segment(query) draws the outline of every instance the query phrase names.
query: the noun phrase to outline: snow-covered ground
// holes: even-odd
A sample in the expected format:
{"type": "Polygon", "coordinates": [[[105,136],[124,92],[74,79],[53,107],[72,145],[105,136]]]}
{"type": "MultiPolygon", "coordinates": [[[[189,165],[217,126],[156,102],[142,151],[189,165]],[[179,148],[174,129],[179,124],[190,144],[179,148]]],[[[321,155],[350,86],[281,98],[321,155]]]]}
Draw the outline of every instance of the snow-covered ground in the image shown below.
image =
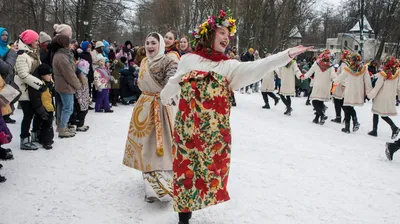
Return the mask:
{"type": "MultiPolygon", "coordinates": [[[[384,143],[390,140],[390,127],[380,119],[379,137],[375,138],[366,134],[372,127],[371,103],[357,110],[361,127],[357,133],[345,134],[340,131],[343,125],[331,123],[330,120],[334,115],[333,103],[327,103],[329,119],[324,126],[312,124],[313,114],[312,108],[305,106],[305,98],[293,98],[293,112],[291,117],[283,116],[284,108],[282,103],[270,110],[261,109],[262,99],[260,94],[244,95],[236,93],[238,106],[232,110],[233,147],[229,189],[232,201],[194,213],[191,223],[195,224],[292,223],[372,223],[400,223],[400,154],[396,155],[393,162],[387,161],[384,154],[384,143]]],[[[118,106],[113,114],[97,114],[90,112],[87,119],[90,129],[87,133],[78,133],[76,137],[71,139],[55,139],[54,149],[49,151],[43,149],[33,152],[19,151],[19,123],[9,126],[14,134],[14,140],[8,147],[13,149],[15,160],[1,163],[5,166],[1,172],[9,180],[0,185],[0,224],[7,224],[143,224],[177,224],[177,214],[173,212],[172,204],[145,204],[141,173],[121,165],[125,142],[132,106],[118,106]]],[[[21,120],[21,110],[13,118],[21,120]]],[[[399,117],[393,120],[400,125],[399,117]]]]}

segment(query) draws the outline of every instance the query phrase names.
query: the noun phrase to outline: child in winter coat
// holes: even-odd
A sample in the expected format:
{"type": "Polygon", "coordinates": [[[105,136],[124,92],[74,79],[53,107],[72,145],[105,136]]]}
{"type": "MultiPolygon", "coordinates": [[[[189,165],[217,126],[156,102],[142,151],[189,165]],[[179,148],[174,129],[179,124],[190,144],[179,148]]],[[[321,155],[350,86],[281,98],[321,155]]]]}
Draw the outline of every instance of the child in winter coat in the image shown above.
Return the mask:
{"type": "Polygon", "coordinates": [[[108,69],[105,65],[105,60],[106,60],[102,55],[98,54],[95,59],[94,64],[98,65],[95,69],[94,74],[94,85],[97,92],[95,110],[95,112],[100,112],[113,113],[113,110],[110,109],[109,98],[110,83],[111,79],[110,73],[108,69]]]}
{"type": "Polygon", "coordinates": [[[54,83],[52,79],[52,70],[50,66],[46,64],[42,64],[37,68],[37,72],[33,74],[41,80],[43,84],[46,88],[42,90],[37,90],[29,86],[28,89],[29,98],[32,104],[33,109],[34,109],[37,121],[35,124],[37,133],[37,137],[40,144],[47,150],[52,149],[53,140],[54,136],[53,123],[53,115],[55,108],[53,101],[54,83]]]}
{"type": "Polygon", "coordinates": [[[110,97],[111,102],[112,106],[117,106],[117,102],[119,97],[120,87],[120,80],[121,74],[120,76],[120,71],[124,69],[124,63],[123,63],[119,60],[117,60],[114,53],[112,52],[110,52],[108,56],[109,59],[111,63],[111,74],[113,81],[111,82],[110,97]]]}
{"type": "Polygon", "coordinates": [[[79,132],[85,132],[89,130],[89,126],[85,125],[85,118],[88,112],[90,103],[90,96],[88,80],[87,76],[90,70],[90,66],[89,62],[83,59],[80,59],[77,64],[76,74],[81,84],[81,88],[77,90],[75,94],[74,107],[74,111],[70,119],[70,124],[79,132]]]}

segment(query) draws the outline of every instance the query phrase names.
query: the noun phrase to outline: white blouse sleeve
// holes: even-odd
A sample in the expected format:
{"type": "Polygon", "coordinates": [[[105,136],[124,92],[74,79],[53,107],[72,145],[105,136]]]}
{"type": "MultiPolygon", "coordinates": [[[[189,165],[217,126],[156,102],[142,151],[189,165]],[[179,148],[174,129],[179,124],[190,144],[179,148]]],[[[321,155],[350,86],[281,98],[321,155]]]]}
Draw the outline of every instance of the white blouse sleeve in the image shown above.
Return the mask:
{"type": "Polygon", "coordinates": [[[221,75],[223,75],[227,78],[231,88],[236,89],[246,86],[262,79],[265,74],[281,67],[287,64],[292,59],[289,57],[288,50],[269,56],[269,57],[255,61],[249,62],[241,62],[234,60],[225,61],[223,71],[221,71],[221,75]]]}
{"type": "Polygon", "coordinates": [[[177,96],[180,92],[180,84],[179,84],[182,77],[186,72],[186,70],[187,70],[185,65],[187,65],[186,60],[183,59],[186,57],[182,57],[182,60],[179,62],[177,71],[174,76],[169,79],[168,82],[160,93],[160,96],[162,104],[165,105],[171,104],[171,99],[177,96]]]}

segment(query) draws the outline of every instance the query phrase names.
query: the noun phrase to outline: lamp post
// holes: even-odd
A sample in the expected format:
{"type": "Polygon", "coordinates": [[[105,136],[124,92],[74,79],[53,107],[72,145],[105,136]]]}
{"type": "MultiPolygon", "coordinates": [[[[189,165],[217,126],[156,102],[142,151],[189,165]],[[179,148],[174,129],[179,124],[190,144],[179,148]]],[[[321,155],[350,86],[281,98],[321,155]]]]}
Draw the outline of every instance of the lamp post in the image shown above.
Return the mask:
{"type": "Polygon", "coordinates": [[[363,54],[363,41],[364,37],[363,39],[364,23],[364,0],[361,0],[361,5],[360,9],[361,11],[360,15],[361,13],[360,28],[360,41],[359,46],[360,44],[360,51],[362,56],[363,54]]]}
{"type": "Polygon", "coordinates": [[[86,21],[83,21],[84,27],[84,31],[85,35],[84,33],[84,39],[87,40],[87,27],[89,23],[89,22],[85,20],[86,21]]]}

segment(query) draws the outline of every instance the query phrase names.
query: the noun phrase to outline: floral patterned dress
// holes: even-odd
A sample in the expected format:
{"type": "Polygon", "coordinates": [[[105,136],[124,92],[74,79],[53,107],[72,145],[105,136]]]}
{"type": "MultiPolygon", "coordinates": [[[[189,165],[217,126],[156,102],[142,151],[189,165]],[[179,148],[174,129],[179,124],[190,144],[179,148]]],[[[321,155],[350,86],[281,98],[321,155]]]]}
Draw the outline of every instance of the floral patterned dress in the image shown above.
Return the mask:
{"type": "Polygon", "coordinates": [[[181,86],[181,92],[179,104],[179,110],[176,117],[174,133],[174,143],[173,150],[174,160],[173,164],[174,176],[174,210],[178,212],[186,212],[198,210],[206,207],[224,202],[230,199],[227,189],[229,169],[230,165],[231,141],[231,132],[229,119],[231,104],[231,90],[225,77],[214,72],[192,71],[182,77],[181,86]]]}

